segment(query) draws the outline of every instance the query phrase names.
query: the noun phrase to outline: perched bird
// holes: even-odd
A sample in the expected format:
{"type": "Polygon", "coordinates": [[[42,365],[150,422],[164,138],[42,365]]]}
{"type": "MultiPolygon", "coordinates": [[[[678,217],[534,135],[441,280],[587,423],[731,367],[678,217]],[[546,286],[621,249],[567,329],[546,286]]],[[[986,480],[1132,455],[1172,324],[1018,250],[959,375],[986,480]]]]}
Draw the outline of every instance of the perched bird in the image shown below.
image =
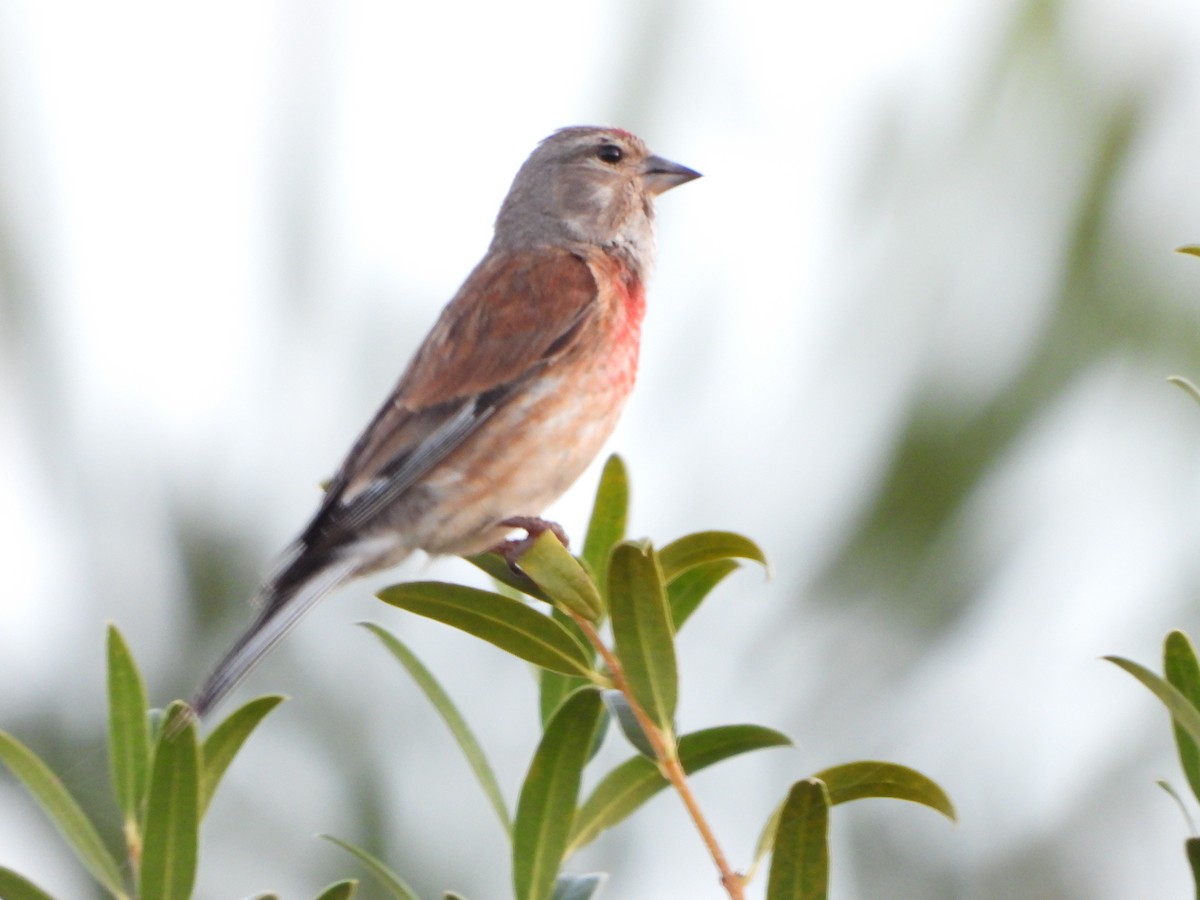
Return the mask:
{"type": "Polygon", "coordinates": [[[473,554],[500,544],[516,526],[532,532],[550,526],[534,518],[581,474],[611,433],[634,382],[645,301],[644,286],[654,262],[653,197],[698,177],[700,173],[652,154],[640,138],[620,129],[570,126],[542,140],[518,172],[498,214],[489,250],[439,317],[392,392],[344,460],[313,519],[286,552],[258,595],[258,616],[212,672],[190,704],[200,717],[226,696],[321,597],[348,580],[395,565],[418,548],[431,554],[473,554]]]}

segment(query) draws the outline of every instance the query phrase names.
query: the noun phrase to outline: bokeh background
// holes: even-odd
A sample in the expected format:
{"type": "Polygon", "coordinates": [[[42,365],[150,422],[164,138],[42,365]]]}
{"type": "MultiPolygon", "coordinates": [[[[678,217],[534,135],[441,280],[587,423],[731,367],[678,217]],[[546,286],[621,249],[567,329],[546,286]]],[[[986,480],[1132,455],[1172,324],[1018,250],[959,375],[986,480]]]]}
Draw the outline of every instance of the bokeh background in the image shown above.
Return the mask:
{"type": "MultiPolygon", "coordinates": [[[[632,530],[662,542],[698,528],[733,528],[757,538],[775,562],[772,581],[749,569],[724,585],[681,637],[683,728],[750,720],[787,730],[797,744],[707,770],[695,784],[734,860],[748,861],[760,824],[791,781],[836,762],[881,757],[917,767],[945,785],[961,812],[957,827],[918,807],[883,800],[837,808],[834,827],[835,898],[1156,898],[1188,895],[1183,816],[1153,779],[1181,781],[1164,712],[1145,690],[1097,657],[1114,652],[1155,665],[1168,628],[1200,629],[1200,409],[1164,377],[1200,374],[1200,261],[1170,251],[1200,238],[1200,6],[1190,0],[848,0],[838,4],[653,0],[600,3],[81,3],[2,0],[0,37],[0,725],[44,754],[88,807],[115,827],[103,740],[103,623],[118,623],[144,666],[156,704],[187,693],[248,616],[245,598],[315,506],[319,489],[489,239],[491,220],[515,170],[538,139],[566,123],[618,123],[707,177],[661,198],[658,276],[652,286],[640,384],[612,446],[627,458],[634,482],[632,530]]],[[[270,889],[301,899],[357,865],[314,834],[329,832],[370,847],[430,897],[449,887],[479,900],[510,893],[505,840],[437,717],[357,620],[379,621],[408,639],[467,711],[513,800],[534,739],[535,695],[531,674],[493,650],[374,602],[371,588],[406,577],[477,578],[460,560],[419,561],[326,601],[239,693],[290,693],[236,762],[205,826],[199,899],[221,900],[270,889]]],[[[665,795],[578,858],[573,870],[612,872],[605,896],[619,900],[719,897],[711,867],[674,798],[665,795]]],[[[58,837],[11,777],[0,776],[0,859],[64,898],[96,895],[58,837]]],[[[578,535],[596,482],[595,468],[551,512],[578,535]]]]}

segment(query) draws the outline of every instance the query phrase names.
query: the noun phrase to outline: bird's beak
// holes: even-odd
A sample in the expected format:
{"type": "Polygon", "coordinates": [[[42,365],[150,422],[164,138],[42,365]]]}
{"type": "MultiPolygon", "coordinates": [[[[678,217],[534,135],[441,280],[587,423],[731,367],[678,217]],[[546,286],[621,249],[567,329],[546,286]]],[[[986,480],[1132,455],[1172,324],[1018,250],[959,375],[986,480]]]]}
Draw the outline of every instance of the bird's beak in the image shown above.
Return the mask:
{"type": "Polygon", "coordinates": [[[701,174],[689,168],[658,156],[651,156],[644,161],[642,169],[643,183],[650,194],[656,196],[670,189],[700,177],[701,174]]]}

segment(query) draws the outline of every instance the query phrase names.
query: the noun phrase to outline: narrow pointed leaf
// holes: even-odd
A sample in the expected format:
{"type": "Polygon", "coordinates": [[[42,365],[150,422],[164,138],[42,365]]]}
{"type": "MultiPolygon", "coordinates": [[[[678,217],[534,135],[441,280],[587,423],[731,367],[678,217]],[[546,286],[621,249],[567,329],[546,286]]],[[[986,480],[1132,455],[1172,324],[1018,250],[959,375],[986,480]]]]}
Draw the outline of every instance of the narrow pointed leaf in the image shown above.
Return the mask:
{"type": "Polygon", "coordinates": [[[592,622],[599,621],[603,612],[603,606],[598,589],[581,565],[562,544],[554,533],[548,530],[543,532],[519,558],[519,566],[541,589],[556,606],[560,606],[592,622]]]}
{"type": "Polygon", "coordinates": [[[675,631],[677,632],[714,588],[727,576],[741,566],[732,559],[718,559],[700,564],[681,573],[668,584],[667,591],[668,602],[675,631]]]}
{"type": "Polygon", "coordinates": [[[465,557],[464,559],[484,572],[498,582],[523,594],[548,603],[551,601],[525,573],[514,571],[505,558],[497,553],[488,552],[465,557]]]}
{"type": "Polygon", "coordinates": [[[380,640],[388,651],[401,663],[447,725],[498,817],[506,833],[511,835],[512,825],[497,779],[477,739],[460,712],[440,683],[408,647],[391,633],[379,626],[371,623],[361,623],[380,640]]]}
{"type": "Polygon", "coordinates": [[[1194,740],[1200,743],[1200,713],[1178,689],[1141,665],[1123,658],[1112,656],[1103,657],[1131,674],[1156,695],[1167,708],[1174,720],[1194,740]]]}
{"type": "MultiPolygon", "coordinates": [[[[607,774],[580,807],[573,824],[568,855],[591,842],[602,832],[624,820],[657,793],[669,785],[653,761],[637,755],[619,765],[607,774]]],[[[680,762],[686,773],[691,774],[723,760],[751,751],[790,744],[790,740],[779,732],[756,725],[743,724],[714,727],[691,733],[680,738],[678,748],[680,762]]]]}
{"type": "Polygon", "coordinates": [[[356,845],[323,833],[320,837],[336,845],[352,855],[365,865],[377,882],[393,900],[420,900],[417,894],[398,876],[389,869],[381,860],[356,845]]]}
{"type": "Polygon", "coordinates": [[[672,733],[677,697],[677,676],[673,631],[667,606],[661,570],[652,547],[627,542],[619,545],[613,551],[609,571],[610,612],[616,652],[634,697],[654,722],[667,734],[672,733]]]}
{"type": "Polygon", "coordinates": [[[1195,825],[1191,816],[1183,799],[1170,783],[1159,778],[1155,783],[1166,793],[1170,796],[1178,808],[1187,826],[1189,832],[1195,833],[1195,825]]]}
{"type": "Polygon", "coordinates": [[[109,752],[111,775],[118,806],[128,826],[137,822],[148,778],[151,741],[147,709],[148,705],[144,684],[135,662],[122,636],[114,626],[109,625],[107,639],[109,722],[109,752]]]}
{"type": "Polygon", "coordinates": [[[610,770],[580,807],[576,816],[565,855],[569,856],[596,839],[599,835],[627,818],[647,801],[669,785],[652,760],[638,754],[610,770]]]}
{"type": "Polygon", "coordinates": [[[872,797],[899,799],[921,804],[941,813],[952,821],[957,821],[953,805],[942,789],[934,782],[916,770],[893,763],[877,761],[860,761],[826,769],[811,776],[820,780],[826,785],[831,805],[872,797]]]}
{"type": "Polygon", "coordinates": [[[263,719],[269,713],[285,699],[282,695],[266,695],[247,702],[219,724],[203,742],[201,757],[202,761],[200,803],[200,814],[202,819],[215,792],[228,767],[247,739],[263,719]]]}
{"type": "Polygon", "coordinates": [[[358,883],[356,880],[348,879],[333,884],[323,890],[316,900],[352,900],[357,893],[358,883]]]}
{"type": "Polygon", "coordinates": [[[690,774],[728,758],[757,750],[792,745],[791,740],[785,734],[770,728],[752,724],[736,724],[707,728],[683,736],[679,742],[679,753],[680,761],[686,773],[690,774]]]}
{"type": "Polygon", "coordinates": [[[560,875],[556,881],[553,894],[551,900],[591,900],[597,895],[608,877],[603,873],[592,873],[583,876],[560,875]]]}
{"type": "Polygon", "coordinates": [[[745,874],[746,881],[749,882],[753,880],[763,859],[771,852],[783,807],[787,800],[785,796],[775,807],[764,824],[760,832],[752,862],[745,874]]]}
{"type": "Polygon", "coordinates": [[[827,897],[829,872],[828,837],[830,800],[823,783],[818,779],[810,778],[793,785],[780,813],[775,837],[766,900],[823,900],[827,897]]]}
{"type": "Polygon", "coordinates": [[[765,568],[768,564],[764,552],[750,539],[732,532],[718,531],[706,531],[686,535],[663,547],[658,553],[665,581],[670,582],[687,570],[711,561],[727,559],[746,559],[761,563],[765,568]]]}
{"type": "MultiPolygon", "coordinates": [[[[902,799],[928,806],[956,822],[955,812],[949,799],[938,785],[918,772],[907,767],[885,762],[863,761],[830,768],[811,776],[825,784],[831,806],[857,799],[872,797],[902,799]]],[[[782,802],[772,813],[761,831],[748,877],[752,876],[764,856],[771,851],[783,806],[782,802]]]]}
{"type": "Polygon", "coordinates": [[[0,760],[25,787],[52,821],[89,873],[115,897],[126,897],[119,866],[101,839],[94,826],[61,782],[41,760],[23,744],[0,730],[0,760]]]}
{"type": "Polygon", "coordinates": [[[1176,249],[1176,252],[1183,254],[1187,254],[1200,257],[1200,245],[1185,245],[1176,249]]]}
{"type": "Polygon", "coordinates": [[[584,688],[569,697],[558,709],[545,730],[523,784],[514,823],[513,840],[513,880],[517,900],[548,900],[552,896],[559,867],[563,859],[577,800],[582,772],[589,756],[602,707],[599,691],[593,688],[584,688]]]}
{"type": "Polygon", "coordinates": [[[19,874],[0,865],[0,897],[4,900],[55,900],[52,896],[19,874]]]}
{"type": "Polygon", "coordinates": [[[377,595],[387,603],[452,626],[487,641],[528,662],[563,674],[589,676],[592,670],[589,654],[573,635],[556,621],[516,600],[493,593],[463,586],[436,582],[411,582],[386,588],[377,595]]]}
{"type": "Polygon", "coordinates": [[[188,900],[191,896],[196,871],[200,814],[200,752],[197,742],[195,721],[185,704],[175,702],[168,709],[164,725],[160,730],[151,771],[145,818],[145,834],[139,878],[139,900],[188,900]]]}
{"type": "Polygon", "coordinates": [[[602,595],[605,593],[609,558],[613,548],[625,537],[629,502],[629,487],[626,467],[619,455],[613,454],[606,461],[597,490],[592,513],[583,547],[582,556],[589,570],[596,574],[602,595]]]}
{"type": "MultiPolygon", "coordinates": [[[[1178,689],[1187,699],[1194,708],[1200,708],[1200,669],[1195,650],[1186,634],[1180,631],[1171,631],[1164,642],[1164,673],[1168,682],[1178,689]]],[[[1194,795],[1200,799],[1200,748],[1195,740],[1175,722],[1173,726],[1180,763],[1194,795]]]]}
{"type": "Polygon", "coordinates": [[[1166,380],[1182,389],[1195,401],[1200,402],[1200,389],[1190,380],[1182,376],[1169,376],[1166,380]]]}

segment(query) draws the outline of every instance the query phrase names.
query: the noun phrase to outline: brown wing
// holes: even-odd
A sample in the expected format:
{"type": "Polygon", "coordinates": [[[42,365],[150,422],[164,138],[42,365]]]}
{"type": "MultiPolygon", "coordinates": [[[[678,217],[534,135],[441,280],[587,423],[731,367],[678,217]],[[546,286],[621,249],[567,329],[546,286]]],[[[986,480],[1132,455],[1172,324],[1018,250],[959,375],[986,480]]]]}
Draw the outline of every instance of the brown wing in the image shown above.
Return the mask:
{"type": "Polygon", "coordinates": [[[597,284],[586,262],[566,250],[548,249],[486,257],[469,277],[438,320],[395,389],[351,451],[327,493],[326,502],[304,538],[307,544],[314,528],[326,533],[360,525],[386,506],[470,436],[512,391],[573,345],[589,315],[596,309],[597,284]]]}
{"type": "Polygon", "coordinates": [[[219,702],[322,595],[354,573],[359,560],[337,552],[358,537],[360,528],[387,507],[472,434],[510,394],[557,357],[574,346],[596,306],[597,286],[586,263],[565,251],[546,250],[484,258],[443,313],[394,391],[355,445],[329,489],[321,508],[300,538],[287,552],[261,594],[263,605],[255,622],[223,659],[193,700],[193,708],[200,714],[219,702]]]}

